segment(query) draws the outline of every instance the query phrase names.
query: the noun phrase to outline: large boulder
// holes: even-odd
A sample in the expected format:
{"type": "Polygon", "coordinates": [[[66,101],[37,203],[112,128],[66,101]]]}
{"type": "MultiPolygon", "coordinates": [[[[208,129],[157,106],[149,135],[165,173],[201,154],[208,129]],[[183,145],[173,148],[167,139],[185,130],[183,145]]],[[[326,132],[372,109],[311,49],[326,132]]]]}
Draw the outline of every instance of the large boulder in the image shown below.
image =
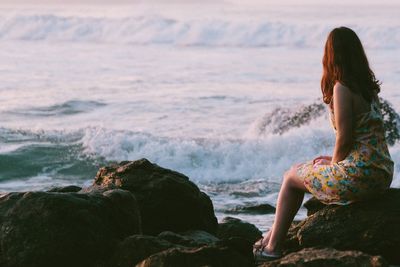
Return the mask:
{"type": "Polygon", "coordinates": [[[44,192],[9,193],[0,197],[0,266],[15,267],[45,267],[49,266],[68,267],[74,266],[79,267],[98,267],[105,266],[115,247],[123,238],[141,232],[140,217],[136,201],[134,197],[130,192],[122,190],[113,190],[98,194],[92,194],[44,192]]]}
{"type": "Polygon", "coordinates": [[[373,267],[384,267],[388,266],[387,262],[380,256],[373,256],[357,251],[339,251],[332,248],[306,248],[297,252],[291,253],[280,259],[261,264],[260,267],[291,267],[295,266],[310,267],[352,267],[356,266],[373,267]]]}
{"type": "Polygon", "coordinates": [[[341,250],[358,250],[373,255],[380,255],[393,264],[400,264],[400,189],[391,188],[381,195],[368,201],[358,202],[342,206],[336,205],[326,206],[313,204],[313,214],[298,224],[293,226],[289,232],[287,242],[288,251],[292,251],[307,247],[332,247],[341,250]]]}
{"type": "Polygon", "coordinates": [[[135,196],[138,202],[141,213],[143,233],[153,235],[166,231],[181,232],[188,230],[203,230],[213,234],[217,231],[217,220],[214,213],[213,205],[209,197],[203,192],[183,174],[164,168],[152,163],[145,159],[135,161],[125,161],[115,165],[101,168],[97,174],[93,186],[85,191],[96,190],[101,190],[105,188],[120,188],[132,192],[135,196]]]}

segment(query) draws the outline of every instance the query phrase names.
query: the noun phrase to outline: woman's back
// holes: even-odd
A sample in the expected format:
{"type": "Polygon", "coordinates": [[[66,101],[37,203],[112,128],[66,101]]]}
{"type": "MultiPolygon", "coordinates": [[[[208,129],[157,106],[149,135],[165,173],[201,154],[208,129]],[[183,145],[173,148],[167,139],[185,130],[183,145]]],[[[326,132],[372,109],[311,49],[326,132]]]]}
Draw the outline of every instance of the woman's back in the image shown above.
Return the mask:
{"type": "MultiPolygon", "coordinates": [[[[341,161],[337,163],[340,168],[345,171],[348,176],[370,184],[375,184],[380,182],[383,180],[381,179],[388,180],[384,183],[387,184],[389,180],[391,181],[393,174],[393,168],[394,164],[390,156],[385,137],[385,132],[383,124],[383,119],[378,98],[374,98],[369,105],[370,106],[361,108],[362,101],[358,100],[359,105],[358,112],[354,117],[354,128],[353,133],[354,143],[348,155],[341,161]]],[[[331,123],[336,132],[336,124],[333,110],[331,108],[331,123]]],[[[368,101],[364,100],[364,104],[368,101]]]]}

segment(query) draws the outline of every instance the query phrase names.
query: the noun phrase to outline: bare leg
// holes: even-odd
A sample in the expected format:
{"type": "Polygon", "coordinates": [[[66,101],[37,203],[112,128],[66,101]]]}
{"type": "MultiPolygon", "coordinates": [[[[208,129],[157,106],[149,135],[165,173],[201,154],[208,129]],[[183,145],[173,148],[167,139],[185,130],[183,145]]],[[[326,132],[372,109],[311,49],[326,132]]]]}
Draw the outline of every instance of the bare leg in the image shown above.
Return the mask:
{"type": "Polygon", "coordinates": [[[284,179],[278,196],[276,209],[275,218],[268,244],[265,249],[268,253],[279,253],[283,242],[286,236],[288,230],[292,222],[302,203],[304,197],[304,193],[308,191],[301,180],[297,175],[295,166],[285,173],[284,179]]]}

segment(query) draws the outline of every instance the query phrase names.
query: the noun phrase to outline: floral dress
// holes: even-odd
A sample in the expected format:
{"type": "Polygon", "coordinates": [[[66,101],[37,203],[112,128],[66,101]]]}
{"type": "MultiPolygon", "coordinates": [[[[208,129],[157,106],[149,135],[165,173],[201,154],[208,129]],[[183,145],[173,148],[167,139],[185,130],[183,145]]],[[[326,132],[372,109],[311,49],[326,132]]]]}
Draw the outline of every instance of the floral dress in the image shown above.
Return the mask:
{"type": "MultiPolygon", "coordinates": [[[[312,160],[301,164],[297,166],[297,173],[304,182],[305,187],[318,199],[325,204],[338,204],[343,205],[367,198],[389,187],[392,181],[394,164],[390,156],[384,135],[383,120],[378,101],[374,99],[371,103],[371,111],[357,115],[355,119],[354,139],[355,141],[352,148],[346,158],[339,162],[328,165],[319,165],[313,166],[312,160]]],[[[330,113],[330,120],[336,135],[336,128],[332,110],[330,113]]]]}

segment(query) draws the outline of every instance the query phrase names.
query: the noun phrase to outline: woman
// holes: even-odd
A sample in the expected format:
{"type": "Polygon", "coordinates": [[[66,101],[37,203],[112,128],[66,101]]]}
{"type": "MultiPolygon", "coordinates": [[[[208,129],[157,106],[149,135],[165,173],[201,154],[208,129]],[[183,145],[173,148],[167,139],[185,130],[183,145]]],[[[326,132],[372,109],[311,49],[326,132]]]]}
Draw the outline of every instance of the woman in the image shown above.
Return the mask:
{"type": "Polygon", "coordinates": [[[393,175],[393,162],[390,156],[385,139],[382,116],[379,107],[378,93],[380,92],[380,84],[371,69],[361,43],[354,31],[345,27],[333,29],[327,39],[323,59],[323,74],[321,82],[323,101],[330,106],[330,120],[336,134],[336,138],[333,156],[320,156],[311,161],[293,166],[290,170],[285,173],[277,202],[275,220],[271,230],[253,246],[256,258],[276,258],[281,256],[281,247],[291,223],[302,203],[305,192],[309,192],[322,202],[326,204],[337,204],[344,205],[369,198],[390,187],[393,175]]]}

